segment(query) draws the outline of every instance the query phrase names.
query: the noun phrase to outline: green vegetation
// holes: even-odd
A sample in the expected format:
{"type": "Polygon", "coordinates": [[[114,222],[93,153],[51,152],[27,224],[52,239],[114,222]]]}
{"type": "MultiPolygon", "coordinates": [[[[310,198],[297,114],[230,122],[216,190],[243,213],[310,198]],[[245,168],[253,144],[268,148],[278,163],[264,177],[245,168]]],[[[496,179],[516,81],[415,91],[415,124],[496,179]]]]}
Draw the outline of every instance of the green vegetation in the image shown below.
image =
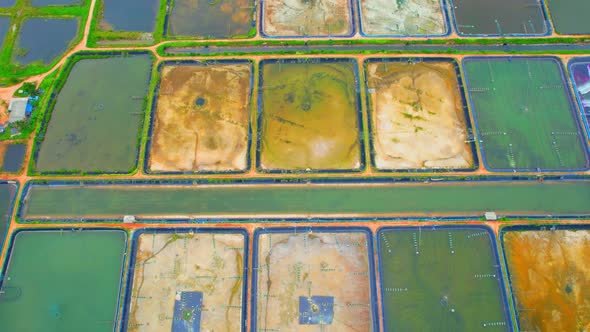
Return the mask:
{"type": "Polygon", "coordinates": [[[19,94],[18,89],[14,96],[18,97],[24,97],[29,95],[34,97],[38,96],[39,98],[30,102],[33,108],[33,111],[29,119],[20,122],[16,124],[19,129],[20,134],[11,137],[10,130],[7,130],[0,135],[0,141],[5,140],[28,139],[36,129],[39,123],[39,119],[41,119],[45,111],[48,99],[50,98],[53,84],[57,76],[58,70],[56,70],[45,77],[45,79],[40,83],[38,88],[35,89],[36,85],[31,83],[26,83],[22,86],[31,94],[19,94]]]}

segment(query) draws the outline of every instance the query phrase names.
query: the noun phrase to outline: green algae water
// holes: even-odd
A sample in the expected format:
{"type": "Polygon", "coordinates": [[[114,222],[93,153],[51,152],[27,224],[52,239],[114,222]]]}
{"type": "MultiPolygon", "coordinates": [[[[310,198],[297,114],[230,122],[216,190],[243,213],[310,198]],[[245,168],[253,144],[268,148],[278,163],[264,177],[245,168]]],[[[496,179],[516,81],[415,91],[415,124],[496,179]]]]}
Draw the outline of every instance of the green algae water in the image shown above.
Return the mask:
{"type": "Polygon", "coordinates": [[[119,218],[125,215],[154,216],[205,215],[227,215],[342,214],[372,214],[430,216],[453,215],[482,215],[486,211],[495,211],[500,214],[515,215],[572,215],[589,214],[590,181],[535,182],[531,181],[516,182],[489,182],[433,183],[374,185],[369,184],[353,185],[250,185],[218,186],[142,185],[102,185],[82,186],[78,183],[73,185],[57,186],[34,185],[30,187],[21,217],[26,219],[59,218],[65,217],[76,218],[119,218]]]}
{"type": "Polygon", "coordinates": [[[469,331],[508,331],[511,324],[503,305],[501,274],[489,233],[486,229],[480,228],[465,229],[441,228],[414,228],[381,231],[379,235],[379,255],[385,331],[450,331],[454,332],[469,331]]]}
{"type": "Polygon", "coordinates": [[[16,234],[7,268],[4,272],[0,297],[0,331],[57,332],[113,332],[116,322],[121,275],[126,245],[126,234],[121,231],[27,231],[16,234]]]}
{"type": "Polygon", "coordinates": [[[469,58],[464,61],[464,66],[470,98],[477,125],[477,132],[483,151],[483,157],[486,167],[492,170],[571,170],[588,168],[588,162],[585,152],[584,136],[578,123],[574,105],[569,94],[560,63],[555,58],[523,57],[513,58],[469,58]]]}
{"type": "Polygon", "coordinates": [[[4,183],[0,183],[0,252],[2,249],[2,245],[4,241],[5,236],[10,220],[12,208],[17,189],[16,184],[4,183]]]}
{"type": "Polygon", "coordinates": [[[144,99],[147,95],[147,90],[152,63],[151,57],[143,54],[130,55],[96,59],[84,58],[74,64],[64,85],[59,92],[45,134],[41,137],[42,141],[36,162],[36,169],[41,172],[58,172],[62,170],[74,170],[84,172],[127,172],[135,167],[138,144],[137,136],[142,124],[144,113],[144,99]]]}

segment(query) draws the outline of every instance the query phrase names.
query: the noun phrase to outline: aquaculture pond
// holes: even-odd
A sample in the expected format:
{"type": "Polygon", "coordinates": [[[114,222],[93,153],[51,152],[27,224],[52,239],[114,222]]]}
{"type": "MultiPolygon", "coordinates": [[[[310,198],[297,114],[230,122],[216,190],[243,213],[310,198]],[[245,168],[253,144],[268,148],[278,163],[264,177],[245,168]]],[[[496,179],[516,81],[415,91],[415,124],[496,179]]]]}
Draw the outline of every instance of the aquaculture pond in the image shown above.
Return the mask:
{"type": "Polygon", "coordinates": [[[0,7],[2,8],[11,7],[15,5],[16,1],[17,0],[0,0],[0,7]]]}
{"type": "Polygon", "coordinates": [[[139,32],[154,32],[156,21],[160,4],[160,0],[102,0],[102,12],[101,20],[99,24],[102,30],[126,31],[139,32]]]}
{"type": "Polygon", "coordinates": [[[351,6],[351,0],[328,0],[324,1],[294,0],[266,0],[261,1],[262,11],[262,34],[272,37],[323,37],[352,35],[354,33],[351,6]]]}
{"type": "Polygon", "coordinates": [[[497,0],[493,1],[485,0],[453,0],[451,6],[454,12],[455,24],[459,33],[463,35],[538,35],[547,33],[548,29],[546,19],[544,13],[542,1],[518,0],[497,0]]]}
{"type": "Polygon", "coordinates": [[[525,57],[512,58],[467,58],[464,62],[468,90],[477,126],[477,133],[486,167],[492,170],[540,171],[547,170],[576,170],[588,168],[585,139],[578,122],[577,113],[559,62],[553,58],[525,57]]]}
{"type": "Polygon", "coordinates": [[[47,6],[52,5],[75,5],[82,4],[83,1],[88,1],[86,0],[31,0],[31,2],[32,6],[37,7],[47,6]]]}
{"type": "Polygon", "coordinates": [[[154,125],[149,160],[149,169],[153,171],[180,172],[230,172],[243,171],[248,167],[249,131],[249,118],[251,103],[252,77],[252,64],[247,61],[220,61],[216,62],[191,62],[167,63],[160,67],[161,79],[157,93],[154,125]]]}
{"type": "Polygon", "coordinates": [[[65,170],[88,172],[128,172],[136,166],[138,135],[144,115],[144,107],[153,59],[148,55],[139,55],[123,55],[97,59],[83,58],[74,64],[64,86],[57,94],[57,99],[53,107],[46,133],[37,139],[41,141],[36,162],[36,170],[42,172],[54,172],[65,170]]]}
{"type": "Polygon", "coordinates": [[[535,227],[508,227],[502,230],[502,238],[519,325],[521,331],[586,331],[590,326],[590,269],[587,262],[590,255],[590,230],[586,227],[575,227],[559,227],[550,229],[535,227]]]}
{"type": "MultiPolygon", "coordinates": [[[[24,159],[26,153],[27,145],[25,144],[10,144],[5,147],[3,156],[0,156],[0,163],[2,166],[2,172],[15,173],[19,172],[21,170],[24,159]]],[[[3,149],[0,146],[0,152],[1,154],[3,149]]]]}
{"type": "Polygon", "coordinates": [[[586,15],[590,12],[590,2],[585,0],[545,0],[556,32],[560,34],[590,34],[590,20],[588,20],[586,15]]]}
{"type": "Polygon", "coordinates": [[[39,17],[25,20],[19,31],[15,47],[13,51],[13,60],[21,64],[28,64],[39,61],[44,64],[48,64],[67,51],[78,32],[79,20],[76,18],[59,19],[55,18],[37,18],[39,17]]]}
{"type": "Polygon", "coordinates": [[[474,160],[467,130],[466,105],[457,77],[458,66],[454,61],[447,59],[435,59],[426,61],[403,59],[371,59],[365,62],[368,105],[370,117],[372,160],[375,167],[382,170],[405,169],[466,169],[474,167],[474,160]]]}
{"type": "Polygon", "coordinates": [[[3,273],[2,290],[0,305],[0,329],[4,331],[91,332],[112,332],[117,325],[119,291],[126,248],[126,233],[121,231],[82,231],[56,230],[54,231],[21,231],[15,235],[7,265],[3,273]]]}
{"type": "Polygon", "coordinates": [[[34,219],[67,217],[76,219],[96,217],[111,218],[121,218],[125,215],[152,216],[205,216],[214,215],[231,216],[270,215],[339,215],[348,214],[433,216],[460,215],[482,216],[485,211],[495,211],[501,215],[589,215],[590,211],[587,198],[590,194],[590,181],[532,182],[528,181],[519,183],[499,182],[392,184],[374,185],[363,183],[359,185],[243,185],[227,186],[131,185],[95,185],[85,186],[79,182],[64,186],[33,185],[29,190],[21,217],[29,220],[34,219]]]}
{"type": "Polygon", "coordinates": [[[495,246],[495,238],[489,229],[482,227],[438,227],[418,227],[410,228],[383,229],[378,233],[379,253],[379,266],[383,306],[385,331],[488,331],[511,331],[511,321],[509,317],[500,267],[495,246]]]}
{"type": "Polygon", "coordinates": [[[292,59],[290,60],[263,60],[261,64],[259,83],[259,106],[258,135],[259,153],[258,168],[265,170],[358,170],[361,166],[360,131],[360,109],[358,92],[358,80],[355,61],[351,59],[292,59]]]}
{"type": "Polygon", "coordinates": [[[245,274],[248,263],[245,232],[231,231],[200,231],[181,229],[175,229],[162,232],[148,230],[139,234],[136,238],[132,275],[133,280],[131,295],[127,300],[126,331],[145,331],[240,331],[245,321],[245,274]],[[187,325],[193,328],[186,329],[187,325]]]}
{"type": "Polygon", "coordinates": [[[253,24],[253,18],[255,5],[253,0],[175,0],[169,14],[168,19],[167,35],[175,37],[187,36],[194,37],[217,38],[246,37],[255,27],[253,24]]]}
{"type": "Polygon", "coordinates": [[[368,230],[356,229],[330,229],[312,228],[306,229],[271,229],[258,231],[255,237],[253,265],[253,280],[252,331],[375,331],[377,325],[374,319],[374,295],[371,235],[368,230]]]}
{"type": "Polygon", "coordinates": [[[573,60],[570,64],[570,72],[573,78],[574,88],[579,104],[580,109],[582,110],[582,114],[586,124],[587,132],[590,132],[590,62],[590,58],[582,58],[573,60]]]}
{"type": "Polygon", "coordinates": [[[2,250],[4,241],[7,229],[10,222],[12,209],[15,202],[15,197],[17,192],[17,188],[16,184],[8,183],[4,182],[0,184],[0,253],[2,250]]]}
{"type": "Polygon", "coordinates": [[[420,35],[441,35],[446,33],[448,29],[444,12],[442,5],[442,1],[436,0],[412,0],[406,1],[370,0],[359,0],[361,28],[365,35],[374,35],[378,36],[399,35],[405,36],[420,35]]]}
{"type": "Polygon", "coordinates": [[[9,30],[10,24],[10,17],[6,16],[0,16],[0,47],[3,45],[4,41],[9,30]]]}

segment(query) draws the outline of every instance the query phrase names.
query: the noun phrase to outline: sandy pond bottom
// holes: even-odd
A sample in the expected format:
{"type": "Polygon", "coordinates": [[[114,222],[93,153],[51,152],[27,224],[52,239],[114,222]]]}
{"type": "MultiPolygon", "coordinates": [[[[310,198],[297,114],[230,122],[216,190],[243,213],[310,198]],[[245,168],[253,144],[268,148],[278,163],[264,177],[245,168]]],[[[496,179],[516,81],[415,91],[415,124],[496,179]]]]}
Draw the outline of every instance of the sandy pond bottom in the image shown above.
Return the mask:
{"type": "Polygon", "coordinates": [[[406,62],[382,62],[378,60],[366,63],[372,133],[373,155],[375,166],[380,169],[394,169],[469,168],[473,166],[473,155],[467,140],[466,122],[462,99],[454,66],[451,61],[410,63],[406,62]]]}
{"type": "Polygon", "coordinates": [[[176,65],[167,65],[162,68],[162,77],[158,94],[155,118],[153,139],[150,154],[150,169],[156,171],[235,171],[244,170],[247,166],[248,131],[252,67],[247,61],[237,63],[218,63],[205,65],[197,63],[184,63],[176,65]]]}
{"type": "Polygon", "coordinates": [[[539,230],[519,231],[507,231],[503,237],[504,245],[515,303],[518,314],[520,330],[525,331],[590,331],[590,266],[588,262],[590,255],[590,230],[563,230],[543,231],[539,230]]]}
{"type": "Polygon", "coordinates": [[[361,0],[360,3],[362,26],[363,32],[368,35],[439,35],[444,34],[447,29],[440,0],[400,0],[396,1],[384,0],[361,0]]]}
{"type": "Polygon", "coordinates": [[[256,301],[253,308],[256,312],[256,320],[251,330],[263,331],[373,331],[371,296],[371,274],[368,259],[367,234],[360,231],[341,232],[319,231],[297,233],[295,230],[275,231],[269,233],[260,233],[256,240],[258,244],[257,261],[254,266],[257,286],[255,293],[256,301]]]}
{"type": "Polygon", "coordinates": [[[240,331],[242,322],[243,290],[243,269],[245,262],[244,244],[245,238],[243,234],[233,233],[186,233],[144,233],[139,235],[134,270],[133,282],[128,319],[127,331],[240,331]]]}
{"type": "Polygon", "coordinates": [[[348,35],[352,33],[352,20],[349,0],[265,0],[262,2],[263,8],[263,33],[270,36],[337,36],[348,35]]]}

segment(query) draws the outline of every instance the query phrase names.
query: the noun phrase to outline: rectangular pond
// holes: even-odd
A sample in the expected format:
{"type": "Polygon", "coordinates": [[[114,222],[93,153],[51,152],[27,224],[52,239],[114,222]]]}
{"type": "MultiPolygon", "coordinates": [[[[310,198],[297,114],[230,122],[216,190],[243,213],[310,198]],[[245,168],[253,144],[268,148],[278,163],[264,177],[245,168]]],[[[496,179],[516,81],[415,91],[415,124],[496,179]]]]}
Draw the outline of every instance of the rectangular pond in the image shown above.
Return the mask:
{"type": "Polygon", "coordinates": [[[588,169],[587,147],[578,118],[578,114],[559,60],[550,57],[473,57],[465,59],[463,63],[469,96],[477,128],[477,134],[486,168],[495,171],[571,171],[588,169]]]}
{"type": "Polygon", "coordinates": [[[166,35],[176,38],[186,37],[217,38],[245,37],[251,34],[252,29],[255,29],[253,22],[254,11],[255,5],[253,0],[174,0],[168,14],[167,21],[168,23],[166,35]]]}
{"type": "Polygon", "coordinates": [[[582,117],[585,123],[587,133],[590,133],[590,58],[575,58],[569,62],[569,70],[573,83],[576,96],[579,103],[579,107],[582,114],[582,117]]]}
{"type": "Polygon", "coordinates": [[[44,123],[44,130],[37,139],[36,154],[36,171],[53,173],[61,171],[86,172],[129,172],[136,167],[138,151],[138,134],[143,123],[149,79],[152,67],[152,56],[145,54],[111,55],[75,57],[61,76],[67,78],[60,91],[53,92],[56,96],[54,102],[50,107],[44,123]]]}
{"type": "Polygon", "coordinates": [[[112,332],[117,325],[119,294],[126,247],[126,233],[122,231],[109,231],[105,230],[91,231],[48,230],[44,231],[22,231],[14,235],[9,258],[4,268],[0,299],[0,330],[5,331],[88,332],[112,332]]]}
{"type": "Polygon", "coordinates": [[[298,0],[261,0],[260,4],[261,8],[261,35],[268,37],[341,37],[352,36],[354,33],[354,20],[352,17],[352,0],[332,0],[320,1],[298,0]]]}
{"type": "Polygon", "coordinates": [[[106,30],[121,31],[144,32],[152,32],[154,31],[160,4],[160,0],[102,0],[102,6],[101,19],[99,25],[101,29],[106,30]]]}
{"type": "Polygon", "coordinates": [[[18,173],[22,168],[24,159],[26,154],[27,146],[26,144],[9,144],[3,150],[0,145],[0,154],[4,153],[0,157],[1,172],[8,173],[18,173]]]}
{"type": "Polygon", "coordinates": [[[446,34],[450,28],[447,24],[447,19],[445,10],[443,6],[443,1],[437,0],[400,0],[396,1],[380,0],[358,0],[360,11],[360,25],[363,35],[370,36],[438,36],[446,34]]]}
{"type": "Polygon", "coordinates": [[[79,19],[75,18],[47,18],[33,17],[25,20],[20,28],[13,53],[13,61],[24,65],[36,62],[43,64],[50,64],[69,49],[79,30],[79,19]]]}
{"type": "Polygon", "coordinates": [[[254,240],[253,261],[253,277],[251,331],[377,331],[375,295],[372,237],[368,229],[356,228],[291,228],[277,229],[269,228],[256,231],[254,240]]]}
{"type": "Polygon", "coordinates": [[[14,6],[16,2],[16,0],[0,0],[0,8],[5,8],[14,6]]]}
{"type": "Polygon", "coordinates": [[[573,226],[552,226],[548,227],[522,226],[506,227],[501,230],[502,243],[510,280],[514,303],[518,318],[520,331],[584,331],[590,324],[590,270],[587,265],[590,254],[590,228],[586,226],[573,226]]]}
{"type": "Polygon", "coordinates": [[[364,64],[366,78],[367,104],[369,119],[372,163],[375,169],[387,171],[400,170],[467,170],[475,168],[474,152],[475,147],[469,143],[471,127],[465,97],[462,89],[463,85],[458,76],[461,70],[453,59],[438,58],[413,59],[403,58],[367,59],[364,64]]]}
{"type": "Polygon", "coordinates": [[[10,17],[6,16],[0,16],[0,46],[2,46],[6,37],[7,33],[9,32],[10,24],[10,17]]]}
{"type": "Polygon", "coordinates": [[[148,230],[135,232],[125,308],[124,330],[128,332],[135,331],[149,332],[166,331],[245,331],[246,294],[248,255],[248,239],[246,231],[231,229],[211,229],[205,230],[189,229],[148,230]]]}
{"type": "Polygon", "coordinates": [[[2,252],[3,244],[5,239],[6,233],[8,229],[11,218],[17,192],[18,186],[14,183],[0,182],[0,252],[2,252]]]}
{"type": "Polygon", "coordinates": [[[74,5],[78,5],[83,3],[83,1],[89,1],[87,0],[31,0],[31,2],[32,6],[36,7],[51,6],[74,5]]]}
{"type": "Polygon", "coordinates": [[[359,170],[364,165],[361,144],[361,110],[358,92],[358,73],[356,59],[330,59],[314,58],[312,59],[275,59],[263,60],[260,64],[259,79],[258,122],[258,143],[257,167],[262,171],[336,171],[359,170]]]}
{"type": "Polygon", "coordinates": [[[165,216],[189,216],[202,217],[207,216],[296,215],[356,215],[360,214],[410,216],[483,216],[485,211],[495,211],[501,215],[589,215],[590,181],[546,181],[542,183],[534,181],[514,182],[488,182],[395,184],[323,185],[218,185],[214,186],[168,185],[85,185],[79,182],[55,186],[37,185],[29,186],[21,212],[21,217],[27,220],[64,217],[73,218],[121,218],[125,215],[134,215],[150,217],[165,216]]]}
{"type": "Polygon", "coordinates": [[[234,60],[236,61],[176,62],[164,62],[159,66],[160,80],[154,99],[153,123],[147,165],[149,171],[174,173],[215,172],[243,172],[249,167],[250,129],[250,116],[253,75],[253,66],[250,61],[234,60]]]}
{"type": "Polygon", "coordinates": [[[450,331],[454,332],[483,330],[508,331],[512,330],[508,304],[504,291],[503,278],[498,259],[495,238],[491,230],[485,227],[444,227],[383,228],[378,231],[378,245],[379,267],[384,317],[384,331],[450,331]]]}
{"type": "Polygon", "coordinates": [[[549,32],[542,1],[520,0],[453,0],[450,1],[454,16],[456,30],[461,35],[469,36],[488,35],[543,35],[549,32]]]}
{"type": "Polygon", "coordinates": [[[555,31],[560,34],[590,34],[590,20],[588,20],[586,15],[590,12],[590,1],[584,0],[544,0],[549,10],[550,15],[554,25],[555,31]]]}

